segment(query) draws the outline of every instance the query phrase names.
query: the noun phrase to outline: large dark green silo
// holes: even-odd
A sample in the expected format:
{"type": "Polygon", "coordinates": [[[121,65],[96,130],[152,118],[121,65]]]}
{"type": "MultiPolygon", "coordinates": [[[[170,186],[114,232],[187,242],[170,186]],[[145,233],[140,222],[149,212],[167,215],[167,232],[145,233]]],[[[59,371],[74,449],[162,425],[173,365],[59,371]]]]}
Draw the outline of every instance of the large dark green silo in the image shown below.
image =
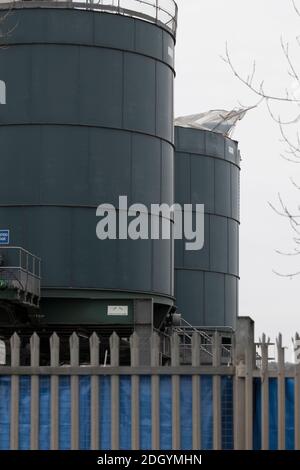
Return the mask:
{"type": "Polygon", "coordinates": [[[177,203],[186,204],[205,204],[205,237],[204,248],[200,251],[185,251],[184,241],[175,240],[175,293],[177,306],[183,317],[194,326],[219,327],[234,327],[238,313],[239,249],[239,192],[240,156],[237,143],[219,133],[197,129],[181,127],[175,127],[175,199],[177,203]]]}
{"type": "MultiPolygon", "coordinates": [[[[1,79],[6,81],[8,103],[0,109],[1,174],[0,195],[0,226],[11,231],[10,245],[22,246],[42,259],[42,288],[41,313],[46,324],[128,324],[134,321],[133,299],[152,298],[155,312],[162,316],[173,303],[173,240],[112,240],[100,241],[96,236],[96,207],[103,203],[118,205],[118,195],[128,195],[128,203],[144,203],[147,207],[152,203],[173,202],[173,98],[175,21],[169,22],[176,12],[174,3],[168,20],[128,11],[126,16],[115,9],[113,14],[101,11],[83,1],[81,10],[73,8],[70,2],[55,4],[37,8],[34,1],[15,4],[6,19],[5,29],[11,33],[4,39],[8,46],[0,50],[1,79]],[[128,315],[108,316],[108,305],[128,305],[128,315]]],[[[136,2],[139,12],[142,2],[136,2]]]]}

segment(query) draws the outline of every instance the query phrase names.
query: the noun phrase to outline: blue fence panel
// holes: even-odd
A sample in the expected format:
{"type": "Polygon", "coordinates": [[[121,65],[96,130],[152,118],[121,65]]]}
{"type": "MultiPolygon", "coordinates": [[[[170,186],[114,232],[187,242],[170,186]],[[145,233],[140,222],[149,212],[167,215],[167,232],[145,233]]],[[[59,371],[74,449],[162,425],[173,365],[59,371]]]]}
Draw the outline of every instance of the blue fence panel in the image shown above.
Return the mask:
{"type": "Polygon", "coordinates": [[[31,388],[31,380],[30,376],[20,376],[19,387],[20,387],[19,406],[19,450],[26,450],[30,449],[30,410],[31,388]]]}
{"type": "MultiPolygon", "coordinates": [[[[285,390],[286,396],[285,405],[286,409],[285,424],[286,450],[293,450],[294,448],[295,425],[294,418],[294,406],[295,400],[294,379],[288,377],[285,381],[285,390]]],[[[278,382],[276,378],[269,378],[269,446],[271,450],[277,450],[278,446],[278,382]]],[[[254,423],[253,430],[254,450],[261,450],[261,438],[262,430],[261,415],[262,411],[261,406],[261,379],[254,379],[254,423]]]]}
{"type": "Polygon", "coordinates": [[[50,386],[50,376],[41,376],[39,382],[39,450],[49,450],[50,448],[51,419],[50,412],[50,396],[51,391],[50,386]]]}
{"type": "Polygon", "coordinates": [[[89,450],[91,445],[91,376],[80,376],[79,379],[79,446],[80,450],[89,450]]]}
{"type": "Polygon", "coordinates": [[[286,409],[286,416],[285,420],[286,428],[286,450],[294,450],[295,446],[294,444],[295,434],[295,418],[294,414],[295,394],[295,388],[294,379],[290,378],[285,379],[285,387],[286,399],[285,403],[286,409]]]}
{"type": "Polygon", "coordinates": [[[277,450],[278,446],[278,393],[277,378],[270,378],[269,381],[269,444],[270,450],[277,450]]]}
{"type": "Polygon", "coordinates": [[[222,392],[221,401],[221,408],[222,430],[222,450],[232,450],[234,446],[233,418],[233,381],[232,377],[225,376],[221,378],[221,394],[222,392]]]}
{"type": "Polygon", "coordinates": [[[71,400],[70,381],[70,377],[66,376],[61,376],[59,379],[59,448],[62,450],[69,450],[71,445],[71,400]]]}
{"type": "Polygon", "coordinates": [[[172,450],[172,380],[170,376],[161,376],[160,379],[160,448],[164,450],[172,450]]]}
{"type": "Polygon", "coordinates": [[[192,376],[181,376],[180,381],[180,423],[181,445],[181,450],[187,450],[192,449],[192,419],[193,415],[192,404],[192,376]]]}
{"type": "Polygon", "coordinates": [[[110,376],[103,376],[99,377],[100,385],[100,437],[100,448],[103,450],[110,450],[111,446],[111,383],[110,376]]]}
{"type": "Polygon", "coordinates": [[[212,377],[208,376],[202,375],[200,380],[201,396],[201,446],[203,450],[209,450],[213,448],[213,396],[212,377]]]}
{"type": "MultiPolygon", "coordinates": [[[[160,449],[172,450],[172,378],[168,376],[160,376],[160,449]]],[[[213,378],[204,374],[201,378],[201,448],[212,449],[213,445],[213,378]]],[[[181,450],[189,450],[192,446],[192,376],[180,376],[180,420],[181,450]]],[[[62,375],[59,379],[59,449],[70,449],[71,425],[71,402],[70,377],[62,375]]],[[[79,380],[79,395],[80,449],[89,449],[91,441],[91,376],[81,376],[79,380]]],[[[40,376],[39,403],[39,448],[45,450],[50,449],[51,419],[50,413],[51,385],[49,376],[40,376]]],[[[99,380],[100,390],[100,449],[111,450],[111,376],[100,376],[99,380]]],[[[222,424],[222,449],[233,449],[233,378],[224,376],[221,380],[222,394],[221,406],[222,424]]],[[[123,451],[131,448],[131,376],[120,376],[120,447],[123,451]]],[[[151,449],[151,376],[140,376],[140,449],[151,449]]],[[[31,380],[29,376],[20,376],[19,425],[19,449],[25,450],[30,448],[30,418],[31,380]]],[[[0,381],[0,450],[9,449],[10,437],[11,377],[1,376],[0,381]]],[[[290,450],[294,449],[295,427],[294,417],[295,389],[294,379],[288,377],[285,381],[286,403],[286,417],[285,422],[286,448],[290,450]]],[[[269,419],[270,449],[278,449],[278,382],[276,378],[269,378],[269,419]]],[[[254,411],[253,434],[254,449],[261,449],[261,379],[254,379],[253,398],[254,411]]]]}
{"type": "Polygon", "coordinates": [[[11,378],[7,376],[0,376],[0,450],[9,450],[10,446],[10,417],[11,395],[11,378]]]}
{"type": "Polygon", "coordinates": [[[121,376],[120,379],[120,424],[120,450],[131,450],[131,376],[121,376]]]}
{"type": "Polygon", "coordinates": [[[139,394],[140,392],[140,450],[151,450],[152,446],[152,432],[151,409],[151,376],[141,376],[140,379],[139,394]]]}
{"type": "Polygon", "coordinates": [[[253,446],[254,450],[261,450],[261,425],[262,421],[261,420],[261,380],[256,377],[253,381],[253,412],[254,416],[253,425],[253,446]]]}

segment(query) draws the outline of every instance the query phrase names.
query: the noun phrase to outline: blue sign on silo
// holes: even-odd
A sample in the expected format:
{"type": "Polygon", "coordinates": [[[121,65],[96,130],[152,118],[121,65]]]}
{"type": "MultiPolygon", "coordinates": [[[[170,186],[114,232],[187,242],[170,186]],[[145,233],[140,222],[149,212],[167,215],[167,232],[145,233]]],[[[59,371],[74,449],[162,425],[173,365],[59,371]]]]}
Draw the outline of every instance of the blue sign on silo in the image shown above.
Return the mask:
{"type": "Polygon", "coordinates": [[[10,234],[9,230],[5,229],[7,230],[0,230],[0,245],[8,245],[9,243],[10,238],[10,234]]]}

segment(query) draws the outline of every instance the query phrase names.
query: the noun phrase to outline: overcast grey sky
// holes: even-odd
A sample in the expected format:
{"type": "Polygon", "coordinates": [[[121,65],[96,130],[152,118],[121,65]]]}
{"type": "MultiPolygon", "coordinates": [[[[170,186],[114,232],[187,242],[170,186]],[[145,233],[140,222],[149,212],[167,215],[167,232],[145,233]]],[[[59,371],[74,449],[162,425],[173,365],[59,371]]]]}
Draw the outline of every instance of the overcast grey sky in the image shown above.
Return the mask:
{"type": "MultiPolygon", "coordinates": [[[[296,16],[290,0],[253,0],[249,2],[238,0],[178,0],[179,12],[179,26],[176,55],[176,65],[175,112],[176,116],[195,113],[217,108],[232,109],[240,102],[246,105],[253,105],[257,100],[235,77],[220,57],[224,53],[227,40],[233,61],[241,73],[247,75],[251,70],[253,59],[257,61],[257,77],[265,80],[266,88],[275,93],[284,93],[285,88],[293,87],[292,79],[287,75],[287,67],[280,48],[280,36],[289,41],[299,63],[300,48],[297,51],[295,38],[300,32],[300,18],[296,16]]],[[[296,330],[300,331],[300,276],[292,280],[278,277],[273,273],[273,269],[283,272],[300,271],[300,257],[282,257],[276,253],[276,249],[288,251],[293,248],[292,234],[287,221],[276,215],[268,205],[268,200],[276,204],[278,191],[293,208],[300,204],[300,192],[293,188],[289,180],[292,175],[300,185],[300,165],[289,163],[280,157],[283,148],[278,127],[270,118],[265,106],[250,112],[238,126],[233,138],[239,139],[242,156],[241,193],[240,284],[240,315],[249,315],[255,320],[257,336],[264,331],[273,338],[280,331],[284,334],[285,342],[289,346],[291,336],[296,330]]],[[[279,111],[285,116],[297,115],[297,105],[293,103],[291,111],[283,105],[274,109],[276,115],[279,111]]]]}

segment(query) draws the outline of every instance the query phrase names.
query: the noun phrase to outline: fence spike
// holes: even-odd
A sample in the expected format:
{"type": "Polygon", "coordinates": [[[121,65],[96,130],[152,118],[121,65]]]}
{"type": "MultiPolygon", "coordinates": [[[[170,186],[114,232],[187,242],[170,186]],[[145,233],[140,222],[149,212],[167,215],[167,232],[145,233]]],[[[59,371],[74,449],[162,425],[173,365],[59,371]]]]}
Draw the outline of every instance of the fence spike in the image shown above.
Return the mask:
{"type": "Polygon", "coordinates": [[[60,339],[58,335],[57,335],[55,331],[51,336],[49,341],[50,343],[50,363],[52,367],[58,366],[59,365],[60,347],[60,339]]]}
{"type": "Polygon", "coordinates": [[[282,335],[280,332],[277,339],[276,338],[276,343],[278,348],[282,348],[282,335]]]}
{"type": "Polygon", "coordinates": [[[33,367],[37,367],[39,366],[40,350],[40,339],[36,332],[34,332],[30,339],[30,344],[31,362],[31,366],[33,367]]]}
{"type": "MultiPolygon", "coordinates": [[[[140,381],[139,376],[135,375],[131,375],[131,408],[132,430],[131,434],[132,450],[138,450],[140,445],[140,439],[139,426],[140,418],[139,399],[140,401],[139,387],[140,381]]],[[[130,336],[130,341],[131,366],[135,367],[139,366],[139,353],[140,339],[137,333],[135,332],[130,336]]]]}
{"type": "Polygon", "coordinates": [[[79,339],[78,335],[74,332],[73,332],[69,339],[70,353],[70,362],[71,366],[78,366],[79,364],[79,339]]]}
{"type": "MultiPolygon", "coordinates": [[[[59,377],[55,375],[51,375],[51,401],[50,405],[51,413],[51,421],[50,444],[51,450],[58,450],[59,446],[59,377]]],[[[59,367],[60,349],[60,339],[58,335],[54,332],[51,336],[49,340],[50,346],[50,361],[51,367],[59,367]]]]}
{"type": "Polygon", "coordinates": [[[111,366],[119,366],[119,349],[120,341],[119,337],[116,332],[112,332],[114,333],[110,336],[110,358],[111,358],[110,362],[111,366]]]}
{"type": "Polygon", "coordinates": [[[131,362],[131,366],[133,367],[137,367],[139,364],[139,351],[140,339],[137,333],[135,332],[131,335],[130,340],[130,344],[131,362]]]}
{"type": "Polygon", "coordinates": [[[96,332],[93,332],[89,339],[90,351],[90,362],[92,366],[98,366],[99,364],[99,352],[100,340],[96,332]]]}
{"type": "MultiPolygon", "coordinates": [[[[93,419],[91,419],[91,428],[90,426],[91,434],[91,450],[97,450],[99,446],[100,429],[99,422],[100,413],[99,406],[99,375],[91,375],[91,400],[90,404],[91,416],[93,416],[93,419]]],[[[90,362],[91,366],[99,366],[99,356],[100,340],[96,332],[93,332],[89,339],[90,351],[90,362]]]]}
{"type": "Polygon", "coordinates": [[[20,365],[20,353],[21,341],[19,335],[16,333],[15,333],[11,336],[10,340],[11,354],[11,365],[12,367],[16,367],[20,365]]]}
{"type": "Polygon", "coordinates": [[[285,450],[285,363],[284,365],[285,359],[285,349],[283,346],[282,335],[280,332],[276,341],[278,356],[278,377],[277,381],[278,395],[278,450],[285,450]]]}
{"type": "MultiPolygon", "coordinates": [[[[119,420],[120,416],[119,409],[119,375],[112,375],[111,378],[111,450],[119,450],[119,431],[120,433],[119,424],[119,420]]],[[[114,331],[110,338],[110,365],[114,367],[119,366],[119,352],[120,340],[118,335],[114,331]]]]}

